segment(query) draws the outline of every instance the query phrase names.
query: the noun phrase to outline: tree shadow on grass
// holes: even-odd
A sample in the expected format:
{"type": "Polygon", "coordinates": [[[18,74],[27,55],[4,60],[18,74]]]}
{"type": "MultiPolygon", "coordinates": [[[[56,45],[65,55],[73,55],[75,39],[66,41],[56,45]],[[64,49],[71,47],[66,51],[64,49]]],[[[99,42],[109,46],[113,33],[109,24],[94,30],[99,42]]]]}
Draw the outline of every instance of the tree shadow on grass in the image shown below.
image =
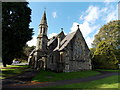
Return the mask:
{"type": "Polygon", "coordinates": [[[22,70],[18,69],[5,69],[7,70],[3,70],[2,73],[2,77],[8,78],[7,77],[13,76],[22,72],[22,70]]]}

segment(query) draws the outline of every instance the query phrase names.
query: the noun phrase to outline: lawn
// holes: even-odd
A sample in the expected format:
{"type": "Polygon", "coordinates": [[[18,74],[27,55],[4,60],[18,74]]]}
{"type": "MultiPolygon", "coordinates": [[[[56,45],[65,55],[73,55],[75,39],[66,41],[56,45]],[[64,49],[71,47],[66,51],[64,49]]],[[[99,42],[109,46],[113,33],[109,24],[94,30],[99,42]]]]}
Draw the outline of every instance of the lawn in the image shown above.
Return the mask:
{"type": "Polygon", "coordinates": [[[38,72],[38,75],[32,79],[32,81],[43,82],[57,81],[62,80],[68,80],[78,78],[82,78],[95,75],[100,74],[99,72],[95,71],[86,71],[72,72],[66,72],[58,73],[47,71],[42,70],[42,72],[41,70],[39,74],[38,72]]]}
{"type": "MultiPolygon", "coordinates": [[[[71,84],[60,86],[46,87],[44,88],[87,88],[85,89],[89,88],[87,89],[92,88],[90,89],[94,88],[118,88],[119,87],[120,89],[119,85],[120,87],[120,82],[118,80],[118,75],[114,75],[116,76],[112,76],[98,80],[96,80],[88,82],[84,82],[75,84],[71,84]]],[[[120,79],[120,74],[119,77],[120,79]]],[[[116,89],[114,89],[114,90],[115,90],[116,89]]]]}
{"type": "Polygon", "coordinates": [[[7,65],[7,67],[3,67],[3,65],[0,65],[0,68],[9,68],[14,67],[12,68],[16,67],[14,68],[19,67],[28,67],[28,65],[7,65]]]}
{"type": "Polygon", "coordinates": [[[0,78],[1,79],[3,79],[13,76],[23,73],[26,69],[24,69],[28,67],[28,65],[8,65],[8,66],[3,68],[3,66],[1,70],[2,72],[1,74],[0,72],[0,76],[3,76],[1,77],[0,78]]]}

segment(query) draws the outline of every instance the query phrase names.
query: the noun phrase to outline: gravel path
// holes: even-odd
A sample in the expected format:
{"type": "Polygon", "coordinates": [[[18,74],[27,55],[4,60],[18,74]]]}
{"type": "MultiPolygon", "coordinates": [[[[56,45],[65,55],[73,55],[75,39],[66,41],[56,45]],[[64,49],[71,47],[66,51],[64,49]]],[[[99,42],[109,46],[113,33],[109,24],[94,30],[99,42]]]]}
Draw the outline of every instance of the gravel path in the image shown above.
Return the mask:
{"type": "Polygon", "coordinates": [[[48,82],[40,83],[42,82],[34,83],[30,83],[30,82],[32,78],[33,77],[38,73],[36,71],[32,71],[30,72],[26,72],[25,74],[18,76],[15,78],[13,79],[16,80],[13,84],[13,82],[9,82],[9,79],[8,81],[4,80],[3,83],[3,88],[4,90],[8,90],[8,88],[12,88],[12,90],[14,89],[17,90],[22,90],[24,88],[31,88],[46,87],[51,86],[64,85],[76,83],[85,82],[96,80],[97,80],[111,76],[116,75],[118,75],[118,72],[102,72],[102,73],[98,75],[92,76],[85,78],[81,78],[69,80],[64,80],[53,82],[48,82]],[[25,82],[26,81],[28,82],[25,82]],[[5,83],[6,82],[8,83],[5,83]]]}

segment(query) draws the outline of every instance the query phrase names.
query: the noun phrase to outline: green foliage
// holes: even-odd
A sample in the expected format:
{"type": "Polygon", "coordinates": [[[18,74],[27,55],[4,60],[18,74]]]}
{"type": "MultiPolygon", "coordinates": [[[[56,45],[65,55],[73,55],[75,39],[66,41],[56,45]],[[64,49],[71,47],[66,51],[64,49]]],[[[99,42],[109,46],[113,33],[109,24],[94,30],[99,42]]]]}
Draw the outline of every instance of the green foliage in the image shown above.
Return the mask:
{"type": "Polygon", "coordinates": [[[34,48],[35,50],[35,46],[31,46],[31,47],[27,45],[26,44],[24,48],[23,49],[24,53],[28,58],[29,54],[33,51],[34,48]]]}
{"type": "Polygon", "coordinates": [[[90,52],[91,58],[94,54],[95,50],[95,48],[90,48],[90,52]]]}
{"type": "Polygon", "coordinates": [[[31,21],[31,16],[30,18],[31,13],[31,9],[28,7],[28,3],[26,2],[3,2],[2,5],[2,57],[3,65],[6,66],[6,64],[11,64],[13,59],[16,58],[22,57],[21,56],[22,50],[26,43],[28,41],[32,39],[33,31],[33,29],[29,28],[29,24],[31,21]]]}
{"type": "Polygon", "coordinates": [[[98,68],[109,69],[114,69],[118,68],[118,61],[115,54],[115,50],[113,46],[108,43],[104,40],[100,42],[97,47],[94,53],[93,60],[94,68],[98,68]]]}
{"type": "Polygon", "coordinates": [[[29,55],[35,47],[36,46],[32,46],[30,47],[26,44],[23,48],[23,50],[21,54],[21,57],[13,59],[21,62],[27,62],[28,61],[28,57],[29,55]]]}
{"type": "Polygon", "coordinates": [[[120,20],[115,20],[117,21],[112,21],[108,23],[101,27],[99,32],[97,32],[99,33],[95,35],[95,38],[92,45],[94,45],[92,46],[96,48],[100,41],[101,42],[103,40],[109,40],[110,44],[111,42],[113,46],[117,48],[119,48],[120,46],[120,20]]]}
{"type": "Polygon", "coordinates": [[[100,29],[99,33],[95,35],[95,38],[93,42],[93,46],[95,50],[94,49],[94,54],[92,50],[91,52],[92,56],[92,61],[94,69],[95,68],[101,68],[110,69],[114,69],[118,68],[118,64],[120,60],[120,54],[119,56],[120,50],[120,20],[115,20],[117,21],[112,21],[108,23],[102,27],[100,29]]]}
{"type": "Polygon", "coordinates": [[[37,76],[32,79],[32,81],[45,82],[54,81],[63,80],[67,80],[77,78],[81,78],[95,75],[100,74],[99,72],[95,71],[86,71],[74,72],[70,72],[66,73],[68,72],[64,73],[65,72],[61,73],[57,73],[48,71],[40,71],[40,72],[37,76]]]}

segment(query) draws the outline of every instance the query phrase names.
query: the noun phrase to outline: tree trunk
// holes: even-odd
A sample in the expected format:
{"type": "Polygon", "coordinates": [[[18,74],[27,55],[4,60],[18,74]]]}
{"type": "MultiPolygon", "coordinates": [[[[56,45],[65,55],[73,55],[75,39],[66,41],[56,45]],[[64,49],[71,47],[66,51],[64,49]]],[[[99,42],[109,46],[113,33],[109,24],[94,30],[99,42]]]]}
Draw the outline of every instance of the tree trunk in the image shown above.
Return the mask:
{"type": "Polygon", "coordinates": [[[3,63],[3,67],[6,67],[6,63],[4,61],[3,63]]]}

